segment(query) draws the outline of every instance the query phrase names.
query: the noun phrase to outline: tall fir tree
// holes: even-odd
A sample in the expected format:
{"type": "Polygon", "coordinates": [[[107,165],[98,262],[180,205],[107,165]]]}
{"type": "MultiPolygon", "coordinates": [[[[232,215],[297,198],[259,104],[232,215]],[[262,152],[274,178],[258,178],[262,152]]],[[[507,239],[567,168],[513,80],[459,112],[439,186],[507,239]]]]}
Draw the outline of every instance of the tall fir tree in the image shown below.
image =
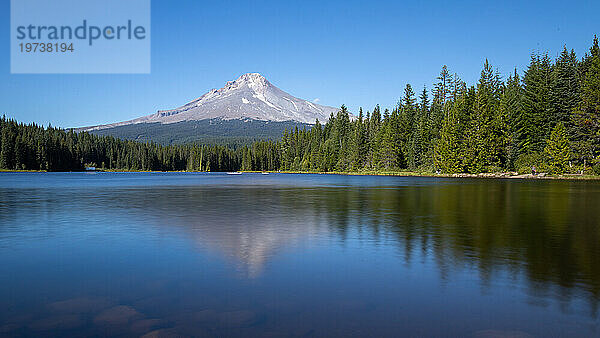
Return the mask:
{"type": "Polygon", "coordinates": [[[398,142],[402,152],[403,158],[400,164],[400,168],[405,168],[408,166],[408,162],[415,162],[409,158],[410,148],[410,140],[415,127],[415,121],[417,113],[416,99],[415,94],[410,84],[407,84],[405,88],[401,104],[397,107],[395,116],[393,118],[396,120],[398,137],[398,142]]]}
{"type": "Polygon", "coordinates": [[[568,170],[570,157],[570,147],[565,126],[561,121],[554,128],[547,142],[545,149],[545,153],[548,159],[548,165],[551,174],[563,174],[568,170]]]}
{"type": "Polygon", "coordinates": [[[15,169],[14,164],[14,154],[15,134],[12,127],[12,123],[6,123],[2,129],[0,137],[1,137],[0,158],[0,168],[5,169],[15,169]]]}
{"type": "Polygon", "coordinates": [[[379,149],[381,142],[381,135],[380,131],[381,121],[381,115],[380,106],[376,105],[371,115],[369,120],[368,133],[368,155],[367,166],[371,169],[376,169],[379,162],[379,149]]]}
{"type": "Polygon", "coordinates": [[[523,122],[522,121],[523,128],[521,132],[522,137],[520,146],[524,153],[528,153],[539,152],[543,150],[545,140],[550,132],[551,100],[552,68],[551,61],[547,54],[542,55],[532,54],[529,66],[524,76],[523,122]]]}
{"type": "Polygon", "coordinates": [[[573,121],[573,128],[572,137],[574,145],[575,154],[585,166],[591,162],[600,162],[600,57],[600,48],[598,44],[598,39],[595,35],[592,47],[590,49],[590,53],[585,56],[582,65],[583,72],[582,77],[582,92],[581,99],[578,106],[575,110],[572,117],[573,121]]]}
{"type": "Polygon", "coordinates": [[[429,110],[429,100],[427,88],[424,87],[419,97],[419,102],[415,118],[415,125],[410,139],[410,143],[408,153],[409,168],[415,170],[424,166],[427,161],[430,138],[429,134],[431,130],[429,121],[430,117],[429,110]]]}
{"type": "Polygon", "coordinates": [[[478,172],[485,171],[490,167],[499,167],[503,166],[505,134],[504,125],[501,114],[499,114],[499,108],[501,92],[501,82],[498,74],[494,71],[486,58],[477,87],[473,118],[471,122],[471,129],[468,134],[469,138],[467,145],[469,155],[468,159],[469,163],[467,166],[471,172],[478,172]]]}
{"type": "Polygon", "coordinates": [[[366,131],[365,126],[363,122],[363,111],[362,106],[359,110],[359,115],[354,124],[352,142],[352,157],[351,155],[352,169],[355,170],[362,170],[364,166],[366,158],[367,152],[367,146],[366,131]]]}
{"type": "Polygon", "coordinates": [[[522,120],[523,108],[522,104],[523,98],[523,90],[520,77],[516,69],[515,69],[514,73],[507,79],[506,86],[500,102],[500,110],[504,120],[507,121],[506,138],[506,167],[510,170],[514,170],[516,161],[521,152],[519,140],[521,139],[520,133],[522,129],[524,121],[522,120]]]}
{"type": "Polygon", "coordinates": [[[569,52],[565,45],[552,70],[550,120],[549,127],[553,128],[556,124],[560,122],[564,124],[568,131],[572,131],[571,120],[571,115],[573,111],[577,106],[579,102],[581,94],[579,70],[579,63],[573,49],[569,52]]]}
{"type": "Polygon", "coordinates": [[[444,65],[437,78],[438,82],[434,85],[433,96],[433,101],[431,107],[431,126],[433,135],[438,135],[442,124],[442,122],[449,112],[449,102],[451,102],[452,95],[451,89],[453,81],[452,77],[446,65],[444,65]]]}
{"type": "Polygon", "coordinates": [[[437,169],[444,173],[452,174],[453,173],[458,173],[462,171],[460,145],[460,138],[457,131],[457,122],[453,113],[451,112],[443,121],[439,139],[435,148],[435,165],[437,169]]]}

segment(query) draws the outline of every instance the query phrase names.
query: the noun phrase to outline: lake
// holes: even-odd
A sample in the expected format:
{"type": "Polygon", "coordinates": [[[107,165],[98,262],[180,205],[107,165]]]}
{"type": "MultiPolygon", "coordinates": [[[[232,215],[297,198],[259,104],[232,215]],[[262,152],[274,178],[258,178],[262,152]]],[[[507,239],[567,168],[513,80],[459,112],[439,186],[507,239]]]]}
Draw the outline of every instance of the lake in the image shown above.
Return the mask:
{"type": "Polygon", "coordinates": [[[406,336],[541,337],[552,336],[587,337],[600,335],[600,181],[503,180],[284,174],[154,173],[2,173],[0,179],[0,336],[245,336],[329,337],[334,336],[406,336]]]}

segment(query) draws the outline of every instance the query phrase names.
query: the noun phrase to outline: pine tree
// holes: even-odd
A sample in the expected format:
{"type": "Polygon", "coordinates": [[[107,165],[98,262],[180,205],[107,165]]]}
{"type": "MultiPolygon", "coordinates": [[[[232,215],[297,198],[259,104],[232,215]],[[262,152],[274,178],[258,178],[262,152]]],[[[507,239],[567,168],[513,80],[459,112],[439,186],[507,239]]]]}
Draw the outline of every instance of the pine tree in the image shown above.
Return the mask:
{"type": "Polygon", "coordinates": [[[381,116],[380,109],[379,105],[376,105],[369,119],[368,134],[368,152],[367,159],[368,157],[367,166],[371,169],[376,169],[379,162],[379,150],[381,142],[381,135],[380,131],[381,121],[381,116]]]}
{"type": "Polygon", "coordinates": [[[551,102],[551,83],[552,79],[551,74],[552,71],[551,62],[547,54],[541,57],[533,53],[531,57],[531,61],[523,79],[524,85],[523,115],[522,120],[523,129],[521,133],[522,138],[520,147],[524,153],[538,152],[543,150],[544,142],[548,135],[550,130],[551,102]]]}
{"type": "Polygon", "coordinates": [[[415,155],[414,164],[414,168],[419,168],[424,167],[433,168],[434,157],[433,136],[433,123],[429,98],[427,88],[424,86],[423,90],[419,98],[419,119],[418,126],[416,131],[414,151],[415,155]]]}
{"type": "Polygon", "coordinates": [[[350,152],[349,145],[350,145],[351,127],[349,113],[346,106],[342,105],[340,110],[336,118],[333,131],[334,131],[333,135],[337,148],[337,155],[336,170],[341,171],[347,171],[351,166],[350,152]]]}
{"type": "Polygon", "coordinates": [[[460,79],[460,78],[456,72],[453,76],[453,80],[451,86],[451,99],[454,103],[457,99],[465,94],[467,89],[466,83],[460,79]]]}
{"type": "Polygon", "coordinates": [[[504,152],[505,132],[502,117],[499,113],[500,96],[501,92],[499,75],[495,74],[487,59],[486,58],[477,87],[474,109],[474,114],[471,123],[471,127],[468,132],[467,153],[470,155],[465,159],[469,162],[467,166],[470,172],[479,172],[484,171],[489,167],[499,167],[503,165],[504,152]]]}
{"type": "Polygon", "coordinates": [[[317,118],[315,125],[311,130],[311,140],[310,163],[310,169],[319,171],[323,170],[323,165],[322,148],[321,150],[322,142],[322,126],[317,118]]]}
{"type": "Polygon", "coordinates": [[[451,98],[452,92],[453,78],[449,71],[447,66],[443,65],[442,69],[439,76],[437,78],[438,82],[434,88],[434,101],[438,101],[439,104],[443,107],[447,101],[451,98]]]}
{"type": "Polygon", "coordinates": [[[425,116],[428,115],[430,107],[429,105],[429,101],[428,92],[426,87],[425,85],[419,97],[420,102],[419,105],[420,114],[425,116]]]}
{"type": "Polygon", "coordinates": [[[379,159],[378,168],[382,170],[395,170],[404,167],[404,156],[402,150],[402,143],[399,122],[399,113],[396,109],[390,116],[389,111],[386,110],[383,124],[380,130],[380,139],[378,161],[379,159]]]}
{"type": "Polygon", "coordinates": [[[500,107],[501,113],[506,121],[507,130],[506,157],[507,155],[506,166],[510,171],[515,169],[515,163],[521,151],[519,147],[520,133],[524,126],[523,125],[522,117],[523,111],[522,103],[523,97],[523,89],[521,83],[521,81],[516,69],[514,72],[507,80],[506,87],[501,100],[500,107]]]}
{"type": "Polygon", "coordinates": [[[442,173],[458,173],[462,171],[461,164],[460,153],[459,136],[456,131],[457,127],[454,114],[450,113],[444,120],[440,132],[440,137],[435,148],[435,165],[442,173]]]}
{"type": "Polygon", "coordinates": [[[406,162],[414,163],[414,159],[407,158],[409,153],[411,153],[410,148],[410,140],[415,128],[416,111],[417,111],[415,94],[410,84],[407,84],[404,91],[404,96],[401,102],[393,113],[393,117],[396,129],[397,137],[396,142],[400,145],[400,150],[404,156],[399,164],[401,168],[406,168],[409,164],[406,162]]]}
{"type": "Polygon", "coordinates": [[[15,169],[14,166],[14,134],[12,131],[11,124],[10,124],[2,128],[1,142],[0,155],[0,168],[5,169],[15,169]]]}
{"type": "Polygon", "coordinates": [[[550,137],[547,141],[547,144],[544,151],[548,159],[548,164],[550,169],[550,173],[555,174],[564,174],[568,168],[570,157],[570,149],[566,129],[562,122],[559,122],[552,131],[550,137]]]}
{"type": "Polygon", "coordinates": [[[251,153],[250,149],[246,146],[243,148],[242,157],[242,170],[245,171],[249,171],[253,170],[252,165],[251,153]]]}
{"type": "Polygon", "coordinates": [[[365,127],[363,121],[363,111],[362,106],[359,110],[359,115],[358,119],[354,123],[354,130],[352,142],[352,170],[361,170],[363,167],[365,162],[367,151],[366,136],[366,132],[365,127]]]}
{"type": "Polygon", "coordinates": [[[26,151],[25,145],[21,137],[15,137],[14,156],[15,157],[14,162],[14,169],[20,170],[21,169],[26,169],[26,151]]]}
{"type": "Polygon", "coordinates": [[[573,127],[572,138],[576,155],[584,164],[588,164],[592,161],[598,161],[600,154],[600,48],[598,45],[598,38],[594,36],[594,41],[589,53],[582,62],[583,74],[581,101],[573,114],[573,127]]]}
{"type": "Polygon", "coordinates": [[[555,123],[563,122],[568,131],[572,130],[571,124],[571,113],[577,106],[579,102],[581,94],[580,89],[580,81],[578,73],[579,64],[574,51],[569,52],[565,46],[562,51],[553,68],[552,73],[551,100],[552,103],[550,107],[551,115],[550,127],[554,127],[555,123]]]}
{"type": "Polygon", "coordinates": [[[453,81],[452,77],[446,65],[444,65],[441,70],[440,74],[437,78],[438,82],[435,84],[433,92],[433,102],[431,108],[431,121],[432,135],[439,135],[442,122],[449,113],[449,108],[448,103],[451,102],[451,88],[453,81]]]}

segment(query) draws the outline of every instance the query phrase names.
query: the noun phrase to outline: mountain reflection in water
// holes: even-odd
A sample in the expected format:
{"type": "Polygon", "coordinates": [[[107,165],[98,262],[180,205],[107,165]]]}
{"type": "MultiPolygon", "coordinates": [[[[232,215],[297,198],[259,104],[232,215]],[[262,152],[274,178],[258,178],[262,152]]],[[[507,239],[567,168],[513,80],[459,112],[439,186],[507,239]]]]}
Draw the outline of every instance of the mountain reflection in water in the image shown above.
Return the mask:
{"type": "MultiPolygon", "coordinates": [[[[573,181],[456,180],[449,179],[323,176],[319,175],[244,175],[235,178],[204,174],[140,175],[130,179],[113,173],[90,178],[53,177],[57,182],[44,178],[35,184],[24,181],[0,181],[0,250],[27,250],[26,242],[41,238],[66,241],[94,242],[93,233],[118,240],[121,233],[126,233],[133,243],[151,239],[158,262],[173,263],[188,243],[201,256],[196,263],[186,261],[186,267],[197,265],[204,278],[223,279],[223,266],[214,267],[210,257],[221,257],[235,272],[235,280],[225,279],[230,291],[220,290],[220,285],[212,285],[214,304],[224,304],[217,292],[230,292],[237,287],[265,296],[261,288],[278,290],[278,301],[288,304],[286,310],[303,307],[302,300],[289,294],[274,276],[289,275],[298,282],[312,285],[312,293],[321,295],[324,309],[331,302],[340,306],[334,291],[354,290],[353,302],[365,301],[355,309],[366,317],[370,313],[405,311],[375,296],[367,297],[356,290],[386,290],[391,298],[408,296],[402,286],[386,285],[385,272],[390,274],[388,281],[410,278],[423,281],[423,288],[431,278],[438,283],[434,289],[425,289],[421,302],[431,303],[435,294],[479,288],[484,295],[504,288],[522,290],[525,299],[502,298],[508,308],[517,302],[536,307],[557,306],[564,315],[576,313],[587,323],[586,333],[596,332],[600,291],[600,222],[598,216],[600,201],[600,183],[573,181]],[[381,252],[385,252],[385,261],[362,261],[381,258],[381,252]],[[338,285],[333,290],[325,287],[335,280],[338,285]],[[325,261],[331,268],[320,269],[325,261]],[[368,271],[378,271],[369,278],[368,271]]],[[[265,315],[251,325],[260,334],[265,326],[279,324],[278,332],[288,333],[289,323],[282,319],[272,322],[269,304],[260,307],[265,315]]],[[[306,334],[305,328],[316,327],[315,335],[340,333],[327,324],[305,318],[306,326],[293,332],[306,334]]],[[[194,292],[199,292],[190,281],[200,278],[181,268],[172,279],[194,292]]],[[[387,335],[400,329],[380,315],[380,334],[387,335]]],[[[130,247],[131,255],[150,252],[149,243],[130,247]]],[[[7,305],[23,310],[13,293],[7,305]]],[[[522,330],[534,334],[547,332],[535,326],[522,330]]],[[[4,273],[14,272],[14,263],[5,264],[4,273]]],[[[104,272],[111,277],[116,268],[108,266],[104,272]]],[[[453,333],[477,332],[460,327],[453,333]]],[[[170,297],[162,293],[156,306],[170,297]]],[[[415,329],[414,333],[433,334],[437,333],[415,329]]],[[[363,323],[361,328],[370,328],[372,321],[363,323]]],[[[136,275],[147,273],[134,267],[136,275]]],[[[213,328],[212,334],[227,333],[213,328]]],[[[16,282],[4,276],[0,281],[16,282]]],[[[133,315],[134,310],[118,308],[133,315]]],[[[236,312],[235,316],[253,316],[236,312]]]]}
{"type": "Polygon", "coordinates": [[[232,258],[252,277],[259,273],[271,257],[281,250],[315,238],[333,236],[336,240],[345,241],[349,233],[377,244],[394,244],[409,262],[416,251],[434,255],[442,276],[451,272],[453,267],[476,266],[484,283],[490,279],[496,269],[507,270],[514,274],[525,273],[534,293],[543,293],[554,287],[560,288],[560,297],[567,297],[571,292],[584,291],[597,300],[600,293],[600,265],[595,260],[600,257],[600,223],[597,210],[600,200],[600,191],[597,184],[574,183],[469,182],[462,184],[449,184],[397,187],[266,188],[261,186],[238,188],[213,188],[157,189],[150,193],[142,194],[135,189],[119,193],[110,208],[123,208],[130,212],[139,212],[155,218],[157,226],[178,227],[201,246],[232,258]]]}

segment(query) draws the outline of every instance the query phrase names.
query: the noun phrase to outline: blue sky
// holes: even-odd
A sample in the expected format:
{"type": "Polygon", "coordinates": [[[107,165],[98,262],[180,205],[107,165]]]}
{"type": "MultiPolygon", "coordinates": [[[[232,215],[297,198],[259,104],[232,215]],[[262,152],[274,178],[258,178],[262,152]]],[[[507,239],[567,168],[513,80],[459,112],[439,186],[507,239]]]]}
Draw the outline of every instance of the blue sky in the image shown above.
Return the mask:
{"type": "Polygon", "coordinates": [[[64,127],[82,126],[126,120],[181,105],[248,72],[259,72],[277,86],[295,96],[333,106],[345,104],[355,113],[360,105],[369,110],[376,104],[391,108],[401,96],[407,82],[419,91],[425,84],[430,89],[443,64],[471,84],[477,81],[485,57],[505,76],[516,67],[521,71],[526,68],[532,50],[546,52],[555,57],[565,44],[581,57],[589,48],[594,34],[600,34],[599,1],[461,2],[435,1],[242,1],[152,0],[152,72],[148,75],[10,75],[10,0],[0,0],[0,45],[5,46],[0,54],[0,112],[24,122],[34,122],[64,127]]]}

